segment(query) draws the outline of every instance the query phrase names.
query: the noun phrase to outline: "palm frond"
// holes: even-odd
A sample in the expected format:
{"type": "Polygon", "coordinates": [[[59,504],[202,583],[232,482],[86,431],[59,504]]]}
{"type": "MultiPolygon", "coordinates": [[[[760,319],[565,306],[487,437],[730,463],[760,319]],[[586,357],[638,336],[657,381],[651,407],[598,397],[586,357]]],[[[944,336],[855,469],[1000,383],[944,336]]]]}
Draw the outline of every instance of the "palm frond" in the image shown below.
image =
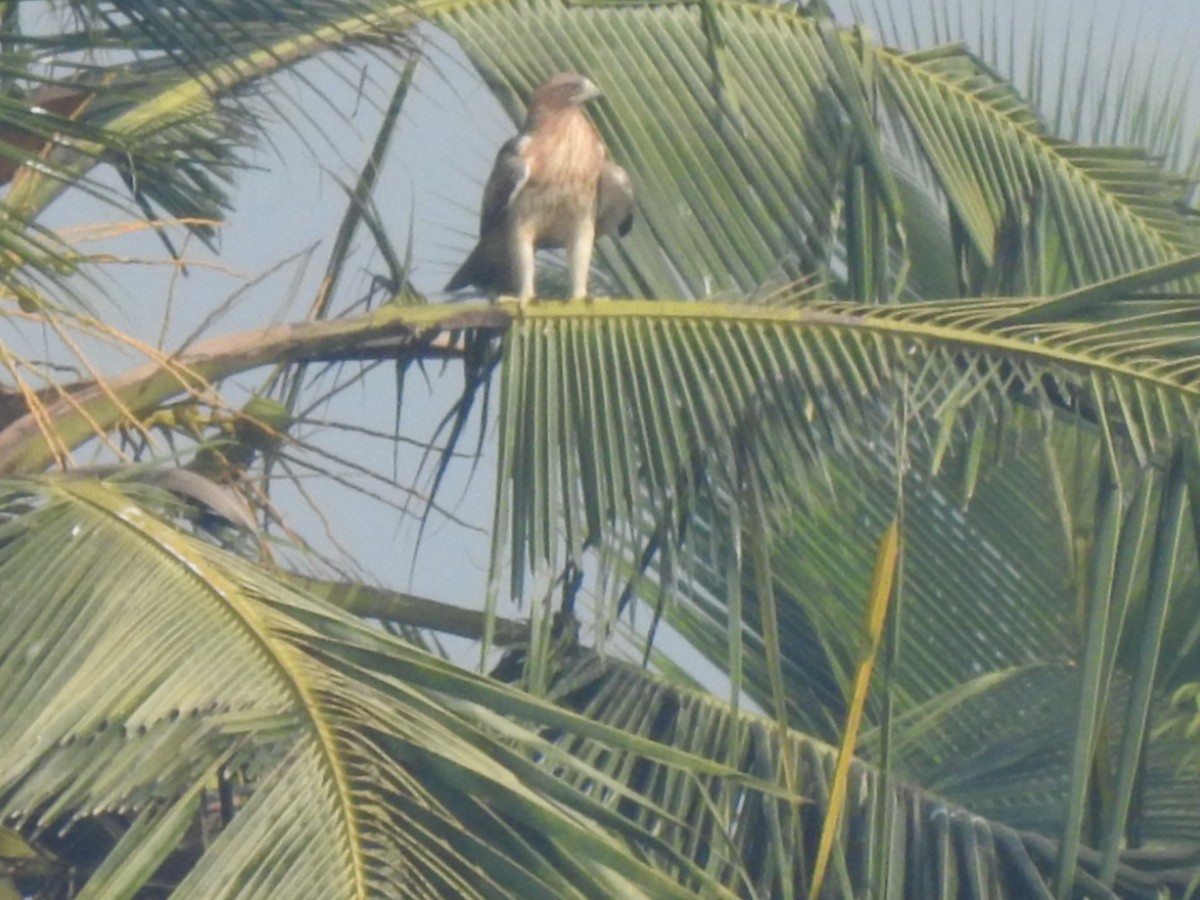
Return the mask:
{"type": "MultiPolygon", "coordinates": [[[[645,761],[610,757],[586,740],[562,739],[570,751],[628,779],[674,817],[655,823],[665,839],[728,878],[735,870],[721,868],[717,854],[722,845],[739,857],[749,880],[739,887],[746,897],[807,896],[812,861],[828,804],[837,756],[836,748],[793,731],[782,735],[775,722],[749,713],[738,714],[709,694],[668,683],[630,665],[582,652],[565,664],[551,695],[596,720],[724,762],[783,784],[788,759],[805,791],[805,802],[798,807],[715,778],[688,783],[645,761]],[[673,818],[693,823],[687,828],[674,827],[673,818]]],[[[870,862],[877,846],[887,847],[889,896],[955,896],[970,892],[1017,897],[1048,897],[1058,848],[1049,837],[1005,823],[1003,796],[996,796],[988,813],[946,798],[949,781],[926,783],[905,774],[888,775],[864,761],[854,761],[848,783],[848,820],[840,834],[825,896],[859,896],[873,883],[870,862]],[[885,796],[890,811],[882,829],[872,824],[870,809],[885,796]]],[[[1128,853],[1114,869],[1115,895],[1100,884],[1100,855],[1087,850],[1073,887],[1090,895],[1153,898],[1160,887],[1182,888],[1188,877],[1182,872],[1159,875],[1166,858],[1128,853]]],[[[1026,784],[1040,798],[1053,790],[1036,770],[1026,784]]],[[[1154,773],[1155,784],[1182,786],[1167,766],[1154,773]]],[[[1021,792],[1010,771],[1001,774],[995,790],[1021,792]]],[[[995,748],[992,740],[981,740],[978,724],[964,725],[960,735],[995,748]]],[[[1062,671],[1037,676],[1045,688],[1062,683],[1062,671]]],[[[978,799],[984,799],[989,781],[977,772],[978,799]]],[[[1192,779],[1185,789],[1195,793],[1200,783],[1192,779]]],[[[1051,706],[1055,691],[1041,699],[1051,706]]]]}
{"type": "Polygon", "coordinates": [[[1197,330],[1189,301],[1164,301],[1103,324],[1059,322],[1009,328],[995,324],[1038,303],[962,301],[886,307],[810,303],[798,309],[660,303],[539,306],[524,313],[524,324],[509,331],[503,369],[510,418],[503,421],[500,506],[509,518],[497,548],[513,545],[513,595],[521,595],[520,573],[531,563],[557,572],[567,558],[582,551],[608,523],[634,528],[646,506],[654,523],[696,491],[693,469],[703,459],[706,475],[739,492],[751,468],[765,473],[762,484],[788,485],[830,446],[845,452],[870,452],[855,435],[872,424],[872,412],[899,404],[918,441],[963,440],[967,421],[1007,423],[1000,415],[1015,400],[1048,416],[1066,414],[1100,427],[1113,453],[1118,442],[1143,464],[1192,437],[1195,419],[1197,330]],[[1138,325],[1130,337],[1119,337],[1121,325],[1138,325]],[[545,417],[519,414],[537,408],[545,417]]]}
{"type": "MultiPolygon", "coordinates": [[[[861,652],[871,551],[891,514],[900,484],[915,522],[906,533],[904,622],[885,690],[900,714],[959,692],[982,673],[1034,663],[1077,666],[1077,720],[1059,735],[1074,751],[1057,759],[1059,791],[1030,805],[1027,824],[1062,834],[1059,886],[1072,880],[1082,846],[1098,851],[1105,882],[1114,874],[1120,842],[1083,827],[1090,783],[1116,800],[1091,814],[1119,836],[1135,789],[1151,705],[1162,705],[1166,622],[1195,622],[1187,599],[1197,571],[1193,546],[1181,544],[1182,458],[1195,460],[1197,334],[1190,302],[1109,298],[1100,323],[1066,320],[1014,325],[1028,309],[1054,309],[1054,301],[963,301],[885,306],[809,303],[798,309],[659,302],[533,307],[508,334],[503,375],[510,417],[501,421],[501,526],[494,535],[494,559],[512,559],[510,591],[520,598],[529,572],[541,578],[593,560],[600,574],[639,564],[630,549],[659,545],[658,583],[668,598],[635,589],[724,671],[768,711],[799,708],[799,720],[820,735],[838,729],[851,671],[861,652]],[[980,453],[1018,460],[1006,478],[978,473],[980,453]],[[669,557],[688,545],[692,583],[677,589],[669,557]],[[755,519],[759,507],[773,510],[772,540],[731,512],[755,519]],[[769,539],[772,562],[750,574],[737,548],[758,557],[769,539]],[[1031,482],[1057,493],[1056,503],[1029,506],[1031,482]],[[810,503],[814,475],[834,487],[834,498],[810,503]],[[1110,770],[1098,746],[1124,740],[1126,747],[1110,770]],[[1068,494],[1058,453],[1077,454],[1068,494]],[[954,490],[964,484],[980,506],[961,511],[954,490]],[[697,534],[660,527],[676,519],[701,522],[697,534]],[[691,607],[672,607],[674,591],[691,607]]],[[[1026,735],[1034,767],[1050,764],[1042,734],[1026,735]]],[[[1195,841],[1194,824],[1175,818],[1173,839],[1195,841]]],[[[617,604],[600,602],[597,626],[602,635],[617,604]]],[[[1141,813],[1162,828],[1141,797],[1141,813]]]]}
{"type": "Polygon", "coordinates": [[[456,38],[511,112],[537,81],[556,70],[575,67],[601,76],[606,96],[593,115],[615,157],[634,174],[644,230],[602,254],[619,287],[631,295],[714,297],[758,292],[784,281],[818,274],[850,295],[864,296],[846,270],[856,244],[853,218],[864,213],[854,185],[864,185],[879,209],[893,257],[881,279],[888,296],[906,287],[906,234],[921,246],[938,245],[956,256],[961,278],[955,294],[1057,292],[1195,253],[1200,241],[1189,207],[1190,183],[1137,150],[1080,146],[1048,132],[1034,109],[968,51],[956,46],[907,54],[871,43],[854,31],[831,33],[819,18],[798,9],[744,3],[562,6],[489,0],[482,2],[429,2],[422,7],[456,38]],[[915,190],[950,210],[949,218],[927,215],[914,197],[901,206],[898,198],[915,190]]]}
{"type": "MultiPolygon", "coordinates": [[[[182,818],[219,769],[242,771],[250,784],[229,826],[206,848],[192,846],[193,862],[177,895],[207,897],[239,884],[233,896],[300,895],[312,890],[329,897],[416,896],[687,896],[672,880],[645,863],[630,845],[676,856],[651,833],[633,826],[586,793],[559,786],[533,763],[549,745],[535,732],[498,718],[480,702],[559,728],[577,726],[592,739],[622,739],[620,734],[438,661],[281,584],[253,565],[184,536],[149,516],[111,486],[81,480],[47,488],[6,483],[6,520],[0,528],[0,572],[5,584],[2,649],[0,810],[29,835],[103,815],[114,817],[119,838],[88,890],[95,897],[135,889],[156,871],[179,837],[182,818]],[[307,865],[274,865],[271,860],[298,858],[307,865]]],[[[660,762],[733,775],[732,771],[634,737],[626,747],[660,762]]],[[[559,761],[589,784],[607,780],[599,771],[564,757],[559,761]]],[[[703,872],[676,857],[687,877],[709,883],[703,872]]],[[[612,783],[636,807],[646,801],[612,783]]]]}

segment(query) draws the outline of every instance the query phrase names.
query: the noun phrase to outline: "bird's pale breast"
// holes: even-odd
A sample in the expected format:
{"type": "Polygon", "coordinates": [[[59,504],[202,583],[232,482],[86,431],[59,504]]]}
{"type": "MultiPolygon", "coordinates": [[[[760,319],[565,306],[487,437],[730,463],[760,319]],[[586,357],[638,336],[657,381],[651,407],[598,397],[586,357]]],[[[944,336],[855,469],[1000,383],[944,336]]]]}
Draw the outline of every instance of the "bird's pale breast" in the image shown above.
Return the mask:
{"type": "Polygon", "coordinates": [[[598,176],[604,165],[605,150],[597,134],[582,114],[572,110],[557,121],[549,122],[535,133],[524,151],[531,168],[529,180],[515,202],[514,218],[526,233],[532,233],[536,246],[551,248],[566,246],[584,221],[590,221],[594,216],[598,176]]]}

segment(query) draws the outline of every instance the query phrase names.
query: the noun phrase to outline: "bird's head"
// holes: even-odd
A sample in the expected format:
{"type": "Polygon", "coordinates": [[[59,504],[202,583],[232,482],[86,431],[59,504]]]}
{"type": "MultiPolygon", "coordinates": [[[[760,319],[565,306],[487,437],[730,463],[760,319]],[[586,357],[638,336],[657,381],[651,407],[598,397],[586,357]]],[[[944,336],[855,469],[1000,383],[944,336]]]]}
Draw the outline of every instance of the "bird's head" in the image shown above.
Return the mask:
{"type": "Polygon", "coordinates": [[[551,77],[536,88],[531,97],[530,110],[552,111],[581,106],[585,103],[601,95],[600,90],[587,77],[574,73],[561,73],[551,77]]]}

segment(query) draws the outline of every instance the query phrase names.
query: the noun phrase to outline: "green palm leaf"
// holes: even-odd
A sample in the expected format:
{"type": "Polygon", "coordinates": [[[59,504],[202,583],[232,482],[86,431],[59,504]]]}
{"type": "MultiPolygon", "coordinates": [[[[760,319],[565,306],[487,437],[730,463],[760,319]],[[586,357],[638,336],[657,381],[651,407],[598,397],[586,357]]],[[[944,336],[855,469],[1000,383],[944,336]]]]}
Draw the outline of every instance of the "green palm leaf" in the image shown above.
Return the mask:
{"type": "MultiPolygon", "coordinates": [[[[753,292],[778,281],[816,274],[840,283],[851,236],[864,227],[863,216],[883,216],[885,231],[901,228],[923,247],[934,241],[960,255],[960,294],[1053,292],[1110,278],[1196,252],[1200,234],[1187,209],[1190,183],[1135,150],[1086,148],[1047,133],[1024,100],[960,46],[907,54],[872,44],[853,32],[834,33],[805,11],[748,3],[560,6],[552,3],[489,2],[427,3],[423,8],[457,38],[513,114],[534,83],[567,67],[603,74],[605,97],[593,116],[616,158],[634,174],[645,230],[603,255],[624,292],[671,297],[753,292]],[[872,214],[853,199],[857,172],[865,172],[882,207],[872,214]],[[949,220],[923,212],[921,196],[949,206],[949,220]]],[[[906,268],[902,258],[890,261],[889,291],[898,290],[906,268]]],[[[925,291],[938,283],[915,271],[912,284],[925,291]]],[[[893,254],[905,246],[892,237],[893,254]]]]}
{"type": "MultiPolygon", "coordinates": [[[[0,700],[0,810],[33,846],[54,829],[107,832],[107,857],[84,886],[92,896],[131,896],[159,874],[182,896],[801,896],[827,809],[852,668],[861,655],[870,560],[885,522],[900,521],[899,579],[828,881],[836,895],[1009,895],[1177,893],[1200,827],[1184,728],[1159,730],[1170,692],[1200,672],[1195,540],[1199,341],[1193,298],[1200,248],[1188,181],[1141,152],[1069,143],[979,58],[955,45],[906,54],[796,9],[750,3],[561,6],[548,0],[430,0],[414,7],[349,1],[276,7],[259,3],[78,3],[73,49],[97,51],[100,67],[52,73],[33,63],[37,40],[6,32],[22,49],[16,92],[0,101],[18,134],[0,158],[30,166],[10,191],[10,288],[49,283],[79,260],[37,231],[37,215],[66,183],[106,160],[128,175],[148,215],[219,214],[238,141],[213,100],[326,48],[397,38],[422,14],[456,38],[514,116],[530,87],[557,69],[584,69],[607,91],[593,115],[615,157],[635,175],[642,217],[632,240],[602,246],[605,275],[626,294],[690,301],[400,309],[246,335],[180,353],[36,409],[0,434],[0,472],[26,473],[174,396],[265,364],[418,356],[431,338],[466,327],[501,340],[500,468],[488,611],[482,624],[400,595],[323,584],[346,608],[483,636],[486,656],[500,584],[529,605],[529,636],[496,671],[520,679],[527,692],[470,674],[400,643],[254,565],[180,535],[112,488],[86,482],[7,486],[0,536],[0,700]],[[632,636],[678,682],[696,679],[661,653],[669,640],[690,642],[730,682],[730,704],[580,652],[572,612],[582,584],[596,603],[578,615],[598,646],[623,633],[622,611],[654,607],[632,636]],[[60,81],[97,88],[86,108],[48,118],[27,108],[26,93],[60,81]],[[200,817],[218,836],[203,848],[187,833],[194,809],[216,789],[222,811],[200,817]]],[[[57,314],[27,289],[22,305],[57,314]]]]}
{"type": "MultiPolygon", "coordinates": [[[[882,307],[806,303],[797,309],[633,302],[529,308],[508,337],[503,372],[508,409],[547,411],[502,420],[500,508],[507,517],[495,534],[495,559],[512,558],[511,593],[522,596],[527,572],[545,575],[594,557],[601,573],[634,563],[632,548],[658,546],[660,586],[670,588],[685,530],[662,525],[700,513],[700,534],[687,537],[694,562],[678,567],[709,576],[707,592],[685,587],[690,609],[636,586],[632,595],[668,609],[664,616],[762,705],[782,716],[781,695],[812,733],[832,736],[860,644],[872,552],[903,480],[906,510],[904,631],[889,672],[885,696],[902,715],[967,689],[983,673],[1035,663],[1081,667],[1066,694],[1081,697],[1078,722],[1060,722],[1060,748],[1074,740],[1075,756],[1048,754],[1047,731],[1021,732],[1030,783],[1057,784],[1000,813],[1055,837],[1067,816],[1060,885],[1071,882],[1080,842],[1100,848],[1099,833],[1080,834],[1088,780],[1121,785],[1119,803],[1100,812],[1112,834],[1121,834],[1141,751],[1130,746],[1115,769],[1091,774],[1097,743],[1146,734],[1146,709],[1163,704],[1158,649],[1170,619],[1192,621],[1187,593],[1169,574],[1182,558],[1194,586],[1195,559],[1179,545],[1180,464],[1156,471],[1172,455],[1194,456],[1196,334],[1189,301],[1154,301],[1152,314],[1110,296],[1102,325],[1068,321],[1008,326],[1044,301],[943,302],[882,307]],[[1057,452],[1077,441],[1077,482],[1058,506],[1022,507],[1012,485],[1062,481],[1057,452]],[[1017,459],[1010,481],[976,472],[979,452],[1017,459]],[[1130,689],[1131,669],[1115,667],[1120,648],[1140,644],[1145,669],[1130,689]],[[962,513],[952,497],[964,480],[980,505],[962,513]],[[834,500],[812,500],[822,490],[798,485],[814,476],[830,481],[834,500]],[[741,545],[755,563],[742,586],[741,545]],[[1153,504],[1174,524],[1156,533],[1153,504]],[[739,507],[746,522],[710,510],[739,507]],[[773,562],[757,562],[769,539],[773,562]],[[740,662],[729,646],[745,639],[740,662]],[[738,619],[747,633],[727,636],[738,619]]],[[[961,782],[988,800],[982,761],[972,761],[961,782]]],[[[600,596],[598,627],[602,635],[621,606],[600,596]]],[[[1118,843],[1109,841],[1100,864],[1106,881],[1115,873],[1118,843]]],[[[1195,840],[1194,824],[1176,819],[1169,839],[1195,840]]],[[[888,751],[887,768],[904,766],[904,757],[888,751]]],[[[935,742],[937,758],[954,751],[935,742]]],[[[952,761],[940,775],[957,779],[952,761]]]]}
{"type": "MultiPolygon", "coordinates": [[[[737,714],[708,694],[672,684],[629,665],[582,652],[567,663],[552,691],[561,701],[595,719],[706,756],[735,763],[741,769],[783,782],[783,755],[788,757],[806,790],[806,803],[798,807],[745,791],[718,778],[685,784],[665,769],[638,761],[625,777],[696,825],[676,831],[665,820],[659,828],[684,850],[702,861],[724,840],[736,849],[751,880],[744,890],[747,896],[804,896],[834,772],[837,748],[792,731],[783,739],[772,721],[747,713],[737,714]]],[[[993,805],[987,813],[950,799],[955,786],[949,778],[937,781],[935,767],[921,773],[927,780],[913,779],[914,771],[888,776],[866,762],[855,761],[848,784],[850,817],[830,872],[831,885],[822,896],[859,896],[871,890],[873,850],[883,844],[891,855],[890,890],[893,896],[946,896],[1003,891],[999,896],[1045,897],[1057,847],[1040,833],[1005,823],[1005,799],[1022,802],[1022,775],[1032,801],[1063,792],[1065,780],[1052,783],[1035,768],[1024,772],[1021,751],[1037,759],[1037,747],[1029,734],[1003,733],[1015,742],[993,760],[976,755],[970,761],[979,801],[991,788],[993,805]],[[885,796],[892,811],[882,830],[872,826],[867,810],[885,796]],[[1006,757],[1011,768],[990,781],[989,767],[995,767],[1006,757]]],[[[989,723],[1009,723],[1024,703],[1016,693],[1040,689],[1039,701],[1048,707],[1068,700],[1076,685],[1063,683],[1063,671],[1011,673],[996,683],[1012,686],[1006,697],[995,691],[985,698],[996,708],[977,708],[989,723]]],[[[1156,868],[1167,860],[1128,853],[1114,872],[1119,897],[1156,897],[1156,868]]],[[[947,752],[965,755],[997,745],[993,739],[982,740],[979,722],[959,722],[958,743],[939,741],[947,752]]],[[[1099,854],[1086,852],[1075,889],[1107,896],[1099,881],[1099,854]]],[[[571,740],[571,752],[619,773],[629,760],[609,757],[586,741],[571,740]]],[[[1171,765],[1156,765],[1151,776],[1157,788],[1180,784],[1171,765]]],[[[1178,890],[1187,878],[1178,872],[1168,882],[1178,890]]],[[[1042,735],[1045,745],[1053,745],[1054,735],[1042,735]]],[[[1186,786],[1193,793],[1199,785],[1191,779],[1186,786]]],[[[1048,709],[1043,724],[1055,717],[1048,709]]]]}
{"type": "MultiPolygon", "coordinates": [[[[595,740],[620,735],[421,654],[281,585],[260,569],[186,537],[149,516],[112,487],[82,481],[47,490],[7,484],[9,518],[0,534],[0,576],[4,581],[3,686],[0,690],[0,810],[32,833],[97,816],[111,816],[121,837],[87,889],[92,896],[130,895],[156,872],[218,766],[237,767],[255,786],[240,810],[180,884],[177,896],[423,896],[687,896],[615,838],[616,833],[648,849],[668,850],[653,834],[629,825],[587,794],[559,788],[531,762],[549,746],[536,733],[497,718],[480,703],[561,726],[573,722],[595,740]]],[[[626,750],[716,773],[728,770],[633,737],[626,750]]],[[[585,766],[560,756],[558,763],[589,781],[585,766]]],[[[616,794],[639,806],[645,802],[615,782],[616,794]]]]}
{"type": "Polygon", "coordinates": [[[520,575],[527,564],[562,566],[561,536],[568,556],[586,548],[608,517],[622,527],[638,527],[640,510],[648,506],[656,523],[694,491],[693,468],[703,459],[706,473],[736,492],[751,469],[768,474],[763,483],[787,484],[831,445],[852,453],[870,452],[854,434],[878,421],[872,413],[898,403],[922,439],[964,439],[966,419],[993,420],[1015,400],[1051,416],[1069,412],[1100,428],[1112,454],[1118,441],[1140,461],[1159,456],[1190,435],[1199,394],[1193,376],[1199,331],[1187,301],[1163,301],[1148,315],[1138,313],[1100,326],[1068,322],[1023,326],[1016,332],[995,324],[1037,304],[965,301],[886,307],[810,303],[796,309],[641,302],[540,306],[524,312],[525,326],[510,330],[504,362],[507,419],[503,423],[500,509],[508,511],[506,535],[512,535],[514,595],[521,595],[520,575]],[[1120,338],[1120,323],[1140,326],[1133,337],[1120,338]],[[545,416],[519,415],[519,411],[544,410],[545,416]]]}

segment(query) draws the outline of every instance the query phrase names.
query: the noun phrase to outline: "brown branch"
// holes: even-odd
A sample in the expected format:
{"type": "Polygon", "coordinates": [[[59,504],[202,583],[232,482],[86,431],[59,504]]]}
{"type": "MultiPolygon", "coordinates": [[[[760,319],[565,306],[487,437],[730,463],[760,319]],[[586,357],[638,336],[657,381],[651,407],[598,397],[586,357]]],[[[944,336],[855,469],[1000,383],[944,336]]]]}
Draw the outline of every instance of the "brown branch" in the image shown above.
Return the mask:
{"type": "MultiPolygon", "coordinates": [[[[98,429],[108,431],[127,421],[129,414],[142,417],[179,394],[205,392],[214,381],[267,364],[355,359],[391,359],[404,354],[452,357],[458,350],[450,332],[469,328],[502,331],[512,321],[512,313],[497,305],[403,307],[393,304],[361,316],[277,326],[211,339],[167,360],[143,364],[101,384],[93,382],[64,394],[54,390],[55,400],[46,407],[46,416],[60,444],[73,449],[96,435],[98,429]]],[[[0,476],[40,472],[54,460],[50,442],[36,419],[27,410],[8,425],[0,417],[0,476]]],[[[15,398],[3,397],[9,408],[0,411],[12,413],[15,398]]]]}
{"type": "MultiPolygon", "coordinates": [[[[487,616],[484,612],[423,598],[409,593],[349,582],[327,581],[284,572],[283,579],[357,616],[479,640],[483,637],[487,616]]],[[[512,645],[528,638],[528,623],[496,616],[494,620],[494,643],[499,646],[512,645]]]]}

